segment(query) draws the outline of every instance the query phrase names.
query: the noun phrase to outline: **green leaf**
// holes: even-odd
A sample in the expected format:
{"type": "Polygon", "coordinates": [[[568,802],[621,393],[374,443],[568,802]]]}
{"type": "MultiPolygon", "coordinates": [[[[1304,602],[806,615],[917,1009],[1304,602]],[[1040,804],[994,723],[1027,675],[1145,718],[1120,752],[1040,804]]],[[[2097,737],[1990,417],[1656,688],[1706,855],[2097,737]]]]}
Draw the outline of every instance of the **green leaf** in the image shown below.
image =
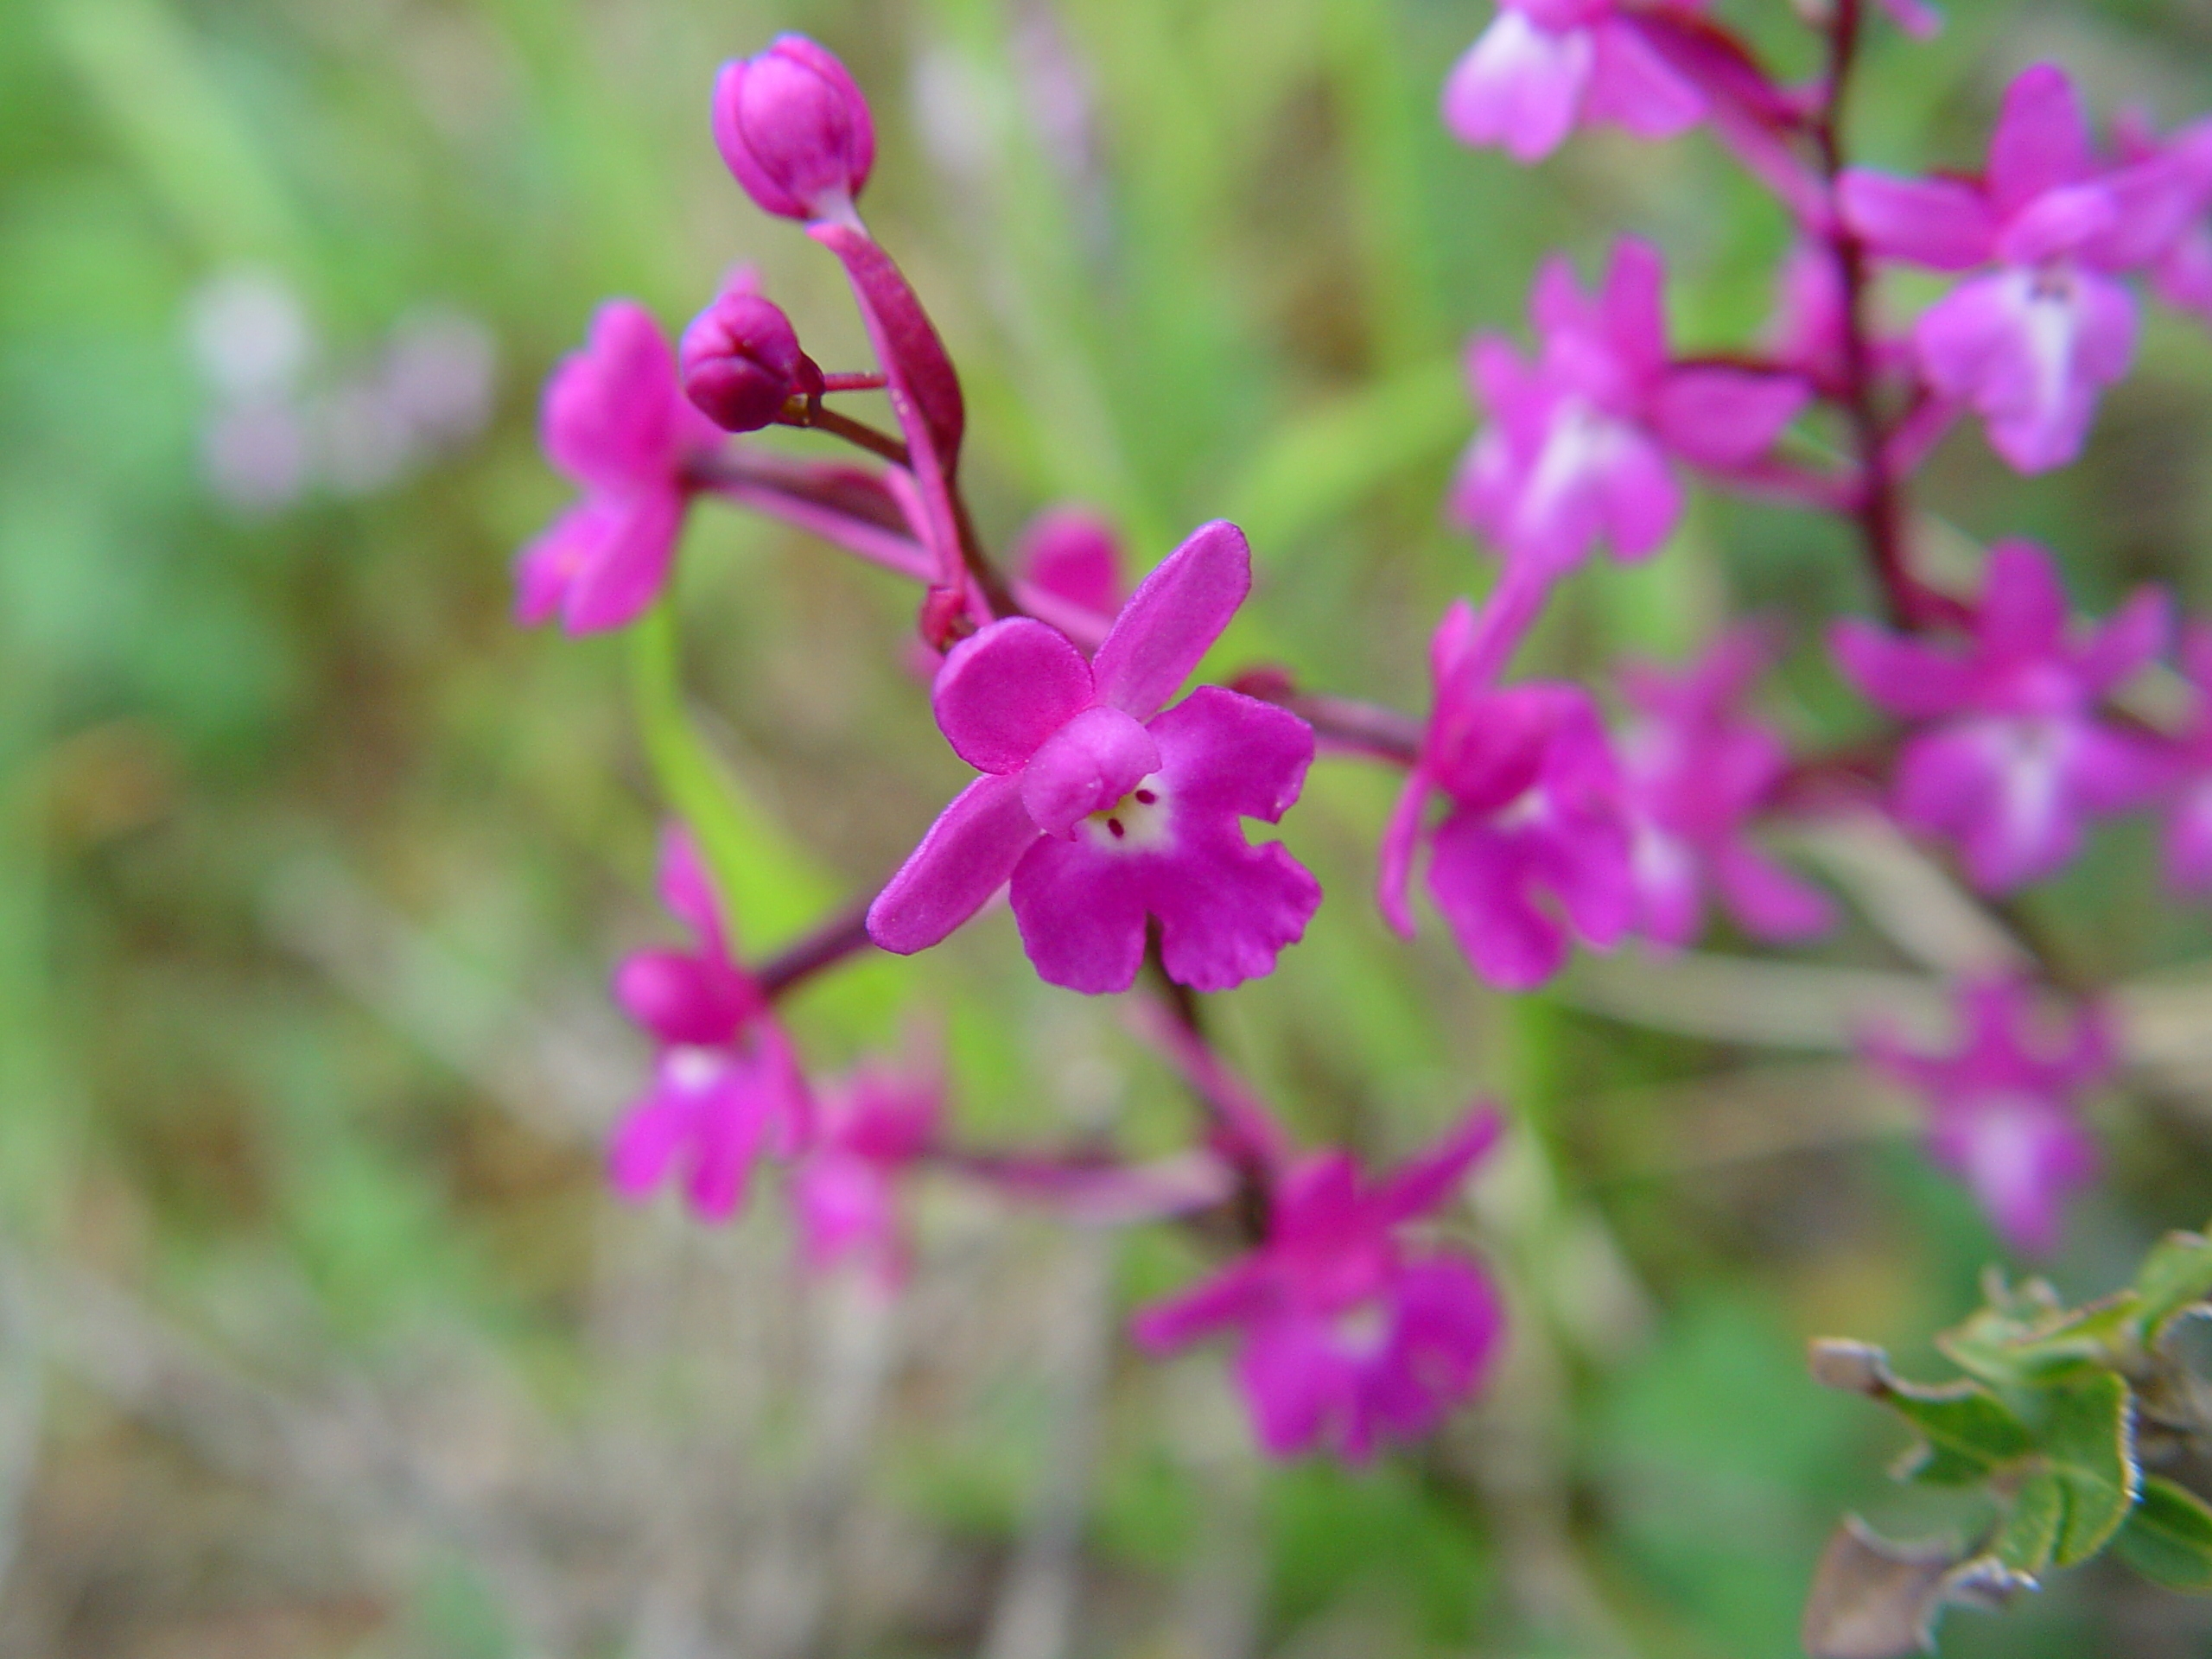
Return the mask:
{"type": "Polygon", "coordinates": [[[2134,1287],[2137,1298],[2132,1322],[2140,1344],[2146,1351],[2155,1350],[2172,1322],[2203,1305],[2212,1295],[2212,1240],[2198,1234],[2178,1231],[2168,1234],[2150,1253],[2136,1277],[2134,1287]]]}
{"type": "Polygon", "coordinates": [[[2014,1496],[2010,1510],[1992,1544],[1991,1551],[2007,1568],[2030,1577],[2039,1577],[2051,1561],[2066,1513],[2066,1491],[2055,1475],[2045,1470],[2029,1477],[2014,1496]]]}
{"type": "Polygon", "coordinates": [[[2005,1308],[1986,1308],[1936,1339],[1939,1349],[1963,1370],[1999,1387],[2044,1386],[2070,1372],[2106,1368],[2131,1334],[2137,1300],[2130,1292],[2082,1309],[2040,1311],[2028,1318],[2005,1308]]]}
{"type": "Polygon", "coordinates": [[[2190,1593],[2212,1593],[2212,1507],[2181,1486],[2158,1477],[2145,1477],[2138,1502],[2112,1544],[2116,1554],[2139,1574],[2169,1589],[2190,1593]]]}
{"type": "Polygon", "coordinates": [[[1862,1393],[1884,1402],[1910,1422],[1923,1440],[1895,1471],[1898,1477],[1937,1484],[1971,1484],[1987,1478],[1997,1468],[2030,1453],[2036,1444],[2028,1428],[2003,1402],[1971,1380],[1938,1388],[1914,1383],[1896,1376],[1881,1350],[1862,1344],[1829,1340],[1815,1344],[1812,1357],[1813,1375],[1826,1385],[1862,1393]]]}
{"type": "Polygon", "coordinates": [[[678,632],[672,610],[665,601],[642,617],[632,628],[633,689],[640,730],[655,777],[670,807],[690,830],[714,877],[728,918],[730,936],[752,951],[782,943],[810,925],[835,898],[836,886],[770,819],[698,732],[685,705],[681,682],[678,632]]]}
{"type": "Polygon", "coordinates": [[[1287,424],[1249,461],[1226,493],[1226,516],[1244,528],[1255,548],[1265,556],[1357,505],[1393,479],[1443,461],[1465,439],[1473,424],[1457,359],[1446,358],[1407,368],[1388,380],[1338,397],[1287,424]]]}
{"type": "Polygon", "coordinates": [[[2042,1440],[2049,1470],[2066,1489],[2066,1512],[2053,1556],[2059,1566],[2071,1566],[2096,1554],[2119,1529],[2134,1502],[2141,1475],[2134,1459],[2129,1390],[2123,1378],[2107,1371],[2047,1390],[2048,1412],[2042,1440]]]}

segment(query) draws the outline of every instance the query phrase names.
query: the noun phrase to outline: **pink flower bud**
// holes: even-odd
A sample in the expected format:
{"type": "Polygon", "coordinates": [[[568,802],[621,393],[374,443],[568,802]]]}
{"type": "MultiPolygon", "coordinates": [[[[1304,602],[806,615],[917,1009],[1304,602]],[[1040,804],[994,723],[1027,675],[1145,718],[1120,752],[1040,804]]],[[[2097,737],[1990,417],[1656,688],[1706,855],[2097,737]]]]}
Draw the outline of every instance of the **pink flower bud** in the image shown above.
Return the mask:
{"type": "Polygon", "coordinates": [[[778,305],[741,286],[725,291],[692,321],[680,341],[679,361],[683,388],[693,404],[717,425],[730,432],[753,431],[773,423],[789,397],[817,393],[823,385],[820,369],[803,351],[789,319],[778,305]]]}
{"type": "Polygon", "coordinates": [[[817,220],[841,215],[864,186],[873,164],[874,143],[871,115],[860,89],[836,55],[804,36],[785,34],[759,56],[725,64],[715,86],[712,118],[715,140],[734,177],[765,212],[791,219],[817,220]]]}

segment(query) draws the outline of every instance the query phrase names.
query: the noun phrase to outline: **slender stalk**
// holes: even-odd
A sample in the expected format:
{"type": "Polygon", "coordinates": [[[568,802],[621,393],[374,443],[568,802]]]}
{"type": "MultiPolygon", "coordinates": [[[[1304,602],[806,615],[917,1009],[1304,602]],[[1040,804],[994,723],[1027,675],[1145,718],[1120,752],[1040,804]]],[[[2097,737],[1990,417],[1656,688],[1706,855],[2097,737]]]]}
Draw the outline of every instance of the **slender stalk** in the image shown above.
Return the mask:
{"type": "Polygon", "coordinates": [[[867,929],[868,904],[862,903],[849,907],[753,970],[755,981],[771,1002],[781,998],[814,977],[874,945],[867,929]]]}
{"type": "Polygon", "coordinates": [[[1408,767],[1418,763],[1424,732],[1420,720],[1386,706],[1354,699],[1300,691],[1287,673],[1271,667],[1245,672],[1232,682],[1230,689],[1287,709],[1308,722],[1323,747],[1408,767]]]}
{"type": "Polygon", "coordinates": [[[1844,290],[1843,346],[1847,386],[1844,402],[1859,462],[1859,486],[1852,511],[1893,624],[1910,631],[1960,620],[1961,607],[1919,582],[1910,569],[1908,506],[1890,449],[1891,430],[1881,409],[1873,334],[1871,261],[1863,241],[1845,224],[1837,206],[1837,186],[1847,161],[1842,132],[1843,112],[1859,52],[1865,19],[1862,0],[1832,0],[1822,100],[1811,129],[1828,196],[1827,223],[1821,227],[1835,258],[1844,290]]]}
{"type": "Polygon", "coordinates": [[[778,423],[826,432],[893,464],[910,467],[909,447],[899,437],[822,405],[818,400],[792,399],[779,418],[778,423]]]}

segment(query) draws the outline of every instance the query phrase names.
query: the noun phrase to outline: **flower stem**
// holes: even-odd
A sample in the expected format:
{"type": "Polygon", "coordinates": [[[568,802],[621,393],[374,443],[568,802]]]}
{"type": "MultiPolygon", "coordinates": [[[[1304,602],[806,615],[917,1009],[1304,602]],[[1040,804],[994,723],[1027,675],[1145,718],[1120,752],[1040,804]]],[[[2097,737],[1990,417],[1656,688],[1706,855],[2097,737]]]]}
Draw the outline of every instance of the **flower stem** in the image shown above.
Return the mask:
{"type": "Polygon", "coordinates": [[[780,999],[815,976],[874,945],[867,929],[868,903],[852,905],[753,969],[753,976],[763,994],[772,1001],[780,999]]]}

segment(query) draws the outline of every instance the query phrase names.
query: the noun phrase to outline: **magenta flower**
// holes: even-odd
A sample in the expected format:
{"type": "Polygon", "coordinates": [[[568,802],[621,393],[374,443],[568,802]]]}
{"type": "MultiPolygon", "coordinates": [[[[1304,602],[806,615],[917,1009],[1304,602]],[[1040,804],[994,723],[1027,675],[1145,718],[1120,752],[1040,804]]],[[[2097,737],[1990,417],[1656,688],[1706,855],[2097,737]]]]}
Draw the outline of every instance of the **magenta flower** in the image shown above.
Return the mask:
{"type": "Polygon", "coordinates": [[[1147,924],[1156,923],[1167,974],[1198,990],[1219,991],[1271,971],[1279,950],[1299,939],[1321,898],[1319,883],[1278,844],[1249,845],[1238,818],[1277,822],[1298,797],[1315,747],[1310,727],[1283,709],[1210,685],[1161,712],[1249,592],[1249,549],[1234,524],[1203,525],[1138,587],[1089,663],[1062,632],[1026,616],[995,621],[954,648],[936,678],[932,698],[938,722],[955,751],[984,774],[953,801],[869,910],[869,933],[883,949],[906,955],[939,943],[1011,879],[1011,902],[1027,952],[1043,979],[1089,994],[1127,989],[1143,957],[1147,924]]]}
{"type": "Polygon", "coordinates": [[[2057,67],[2040,64],[2021,73],[2008,88],[1981,179],[1908,179],[1851,168],[1840,181],[1844,219],[1877,254],[1950,272],[1998,267],[1961,285],[1920,317],[1913,335],[1923,371],[1935,391],[1982,414],[1993,447],[2018,471],[2033,474],[2068,463],[2080,453],[2103,388],[2122,377],[2132,360],[2136,333],[2135,302],[2116,275],[2147,263],[2173,233],[2186,193],[2183,169],[2163,156],[2112,169],[2096,161],[2087,120],[2072,83],[2057,67]]]}
{"type": "Polygon", "coordinates": [[[1140,1312],[1133,1327],[1137,1341],[1154,1353],[1168,1353],[1232,1325],[1243,1334],[1236,1370],[1264,1448],[1279,1458],[1323,1446],[1363,1462],[1381,1443],[1423,1434],[1480,1383],[1504,1331],[1502,1301],[1480,1268],[1457,1253],[1409,1245],[1402,1236],[1405,1225],[1449,1202],[1500,1132],[1498,1115],[1481,1108],[1434,1147],[1378,1182],[1365,1184],[1350,1155],[1333,1150],[1304,1159],[1274,1192],[1265,1242],[1253,1252],[1179,1296],[1140,1312]]]}
{"type": "Polygon", "coordinates": [[[1770,728],[1742,713],[1738,705],[1768,662],[1765,644],[1754,630],[1738,629],[1719,639],[1701,662],[1680,675],[1637,664],[1621,671],[1622,692],[1638,715],[1618,741],[1643,934],[1656,943],[1677,948],[1693,943],[1703,928],[1706,892],[1710,887],[1745,933],[1777,942],[1804,938],[1824,931],[1834,921],[1833,907],[1820,892],[1771,860],[1747,835],[1747,824],[1769,803],[1789,766],[1788,747],[1770,728]]]}
{"type": "Polygon", "coordinates": [[[652,603],[665,582],[690,497],[684,467],[720,443],[721,434],[683,397],[670,346],[649,311],[636,302],[616,300],[599,308],[585,348],[564,359],[547,384],[541,413],[542,444],[554,465],[583,488],[583,498],[524,550],[517,563],[518,622],[533,626],[559,613],[568,632],[578,633],[625,626],[652,603]]]}
{"type": "Polygon", "coordinates": [[[893,1287],[904,1279],[910,1255],[899,1202],[899,1177],[933,1148],[943,1112],[944,1090],[942,1077],[927,1070],[910,1076],[881,1065],[865,1065],[820,1095],[813,1148],[795,1170],[792,1191],[807,1265],[820,1271],[848,1259],[859,1262],[880,1284],[893,1287]]]}
{"type": "Polygon", "coordinates": [[[2095,1145],[2078,1117],[2077,1099],[2108,1075],[2113,1062],[2113,1036],[2102,1010],[2087,1009],[2063,1032],[2039,1020],[2034,991],[2024,980],[2010,977],[1961,984],[1955,993],[1964,1041],[1948,1055],[1924,1055],[1910,1051],[1891,1033],[1871,1033],[1861,1047],[1872,1064],[1926,1097],[1931,1156],[1965,1180],[1998,1231],[2016,1249],[2041,1255],[2056,1248],[2061,1236],[2063,1205],[2069,1193],[2094,1179],[2098,1162],[2095,1145]]]}
{"type": "Polygon", "coordinates": [[[735,432],[757,431],[777,421],[789,398],[820,394],[825,383],[821,370],[803,350],[786,313],[758,292],[751,271],[742,271],[687,328],[679,344],[678,359],[683,389],[692,404],[722,430],[735,432]]]}
{"type": "Polygon", "coordinates": [[[630,955],[618,970],[614,992],[620,1005],[659,1045],[652,1086],[617,1126],[609,1152],[612,1181],[623,1198],[640,1202],[673,1173],[683,1181],[693,1211],[707,1222],[728,1220],[741,1205],[751,1166],[762,1152],[789,1157],[807,1145],[812,1107],[791,1047],[754,981],[729,955],[711,882],[687,836],[675,830],[664,842],[659,885],[664,904],[696,937],[693,950],[648,950],[630,955]]]}
{"type": "Polygon", "coordinates": [[[2121,151],[2133,162],[2164,161],[2179,175],[2178,211],[2170,232],[2157,238],[2149,268],[2152,288],[2166,303],[2212,322],[2212,226],[2205,217],[2212,207],[2212,118],[2200,119],[2159,141],[2140,113],[2131,113],[2118,124],[2121,151]]]}
{"type": "Polygon", "coordinates": [[[1550,155],[1577,124],[1615,124],[1650,140],[1672,137],[1694,124],[1707,111],[1706,96],[1667,60],[1640,27],[1634,11],[1613,0],[1503,0],[1494,20],[1456,65],[1443,87],[1442,112],[1446,126],[1461,143],[1476,147],[1499,145],[1524,164],[1550,155]]]}
{"type": "Polygon", "coordinates": [[[1808,398],[1810,391],[1797,376],[1670,360],[1662,305],[1664,266],[1656,248],[1628,238],[1617,245],[1600,294],[1586,299],[1564,257],[1548,260],[1532,294],[1531,315],[1542,349],[1531,365],[1502,336],[1478,335],[1469,352],[1470,378],[1490,417],[1466,454],[1452,498],[1454,515],[1500,545],[1511,561],[1548,575],[1569,568],[1602,537],[1623,560],[1645,557],[1662,545],[1679,520],[1683,500],[1668,455],[1725,472],[1764,457],[1808,398]]]}
{"type": "Polygon", "coordinates": [[[1385,918],[1404,937],[1414,931],[1407,892],[1419,843],[1430,842],[1429,888],[1459,946],[1482,977],[1507,989],[1531,989],[1564,965],[1574,935],[1599,948],[1616,944],[1633,921],[1637,903],[1618,773],[1596,704],[1580,687],[1561,683],[1497,684],[1506,659],[1542,601],[1541,582],[1510,574],[1479,615],[1463,600],[1448,609],[1430,645],[1436,699],[1416,760],[1382,842],[1377,899],[1385,918]],[[1430,793],[1443,793],[1448,810],[1433,830],[1422,827],[1430,793]]]}
{"type": "Polygon", "coordinates": [[[712,95],[713,136],[727,165],[756,204],[771,215],[810,221],[848,219],[872,168],[875,145],[872,117],[865,99],[840,59],[805,36],[785,33],[753,59],[729,61],[720,70],[712,95]]]}
{"type": "Polygon", "coordinates": [[[2184,627],[2181,645],[2182,667],[2196,690],[2196,702],[2184,731],[2169,748],[2169,759],[2174,772],[2172,791],[2165,807],[2164,872],[2168,884],[2180,893],[2200,896],[2212,892],[2212,628],[2194,623],[2184,627]]]}
{"type": "Polygon", "coordinates": [[[2030,543],[2012,541],[1993,548],[1971,639],[1964,652],[1890,634],[1861,619],[1846,619],[1832,631],[1831,645],[1843,671],[1865,696],[1917,728],[1903,747],[1893,783],[1893,811],[1906,827],[1959,843],[1973,884],[1984,892],[2004,893],[2058,870],[2078,852],[2087,817],[2139,806],[2156,791],[2164,768],[2150,744],[2098,718],[2097,701],[2159,655],[2168,633],[2168,603],[2162,590],[2145,588],[2084,639],[2069,638],[2066,599],[2047,554],[2030,543]]]}

